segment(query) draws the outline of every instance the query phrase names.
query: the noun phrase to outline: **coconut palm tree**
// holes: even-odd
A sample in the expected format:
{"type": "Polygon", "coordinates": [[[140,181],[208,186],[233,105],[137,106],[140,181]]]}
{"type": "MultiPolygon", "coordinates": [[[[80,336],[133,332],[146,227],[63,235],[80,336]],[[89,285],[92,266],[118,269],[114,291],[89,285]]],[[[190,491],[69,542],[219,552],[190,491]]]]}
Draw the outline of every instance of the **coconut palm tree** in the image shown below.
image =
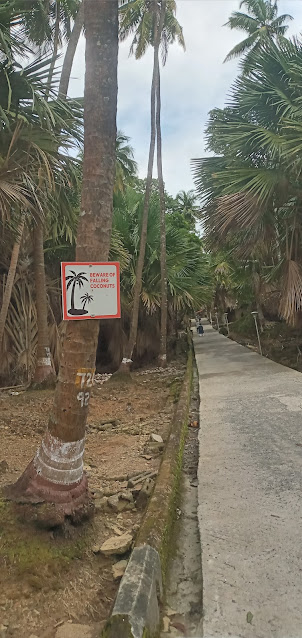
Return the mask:
{"type": "Polygon", "coordinates": [[[176,197],[177,205],[177,210],[183,214],[186,220],[190,225],[194,227],[197,218],[199,213],[199,207],[197,203],[198,198],[196,193],[194,190],[186,191],[183,190],[178,193],[176,197]]]}
{"type": "MultiPolygon", "coordinates": [[[[87,321],[68,322],[62,350],[59,378],[56,390],[53,409],[49,421],[48,428],[39,451],[20,479],[8,492],[11,498],[38,499],[51,504],[51,518],[57,512],[57,522],[63,522],[66,515],[76,520],[89,513],[90,505],[87,488],[87,479],[83,472],[83,457],[86,421],[88,409],[91,382],[94,371],[99,324],[97,320],[87,321]]],[[[107,260],[110,244],[115,166],[116,112],[117,104],[118,9],[118,0],[84,0],[86,39],[86,57],[84,133],[85,143],[81,212],[78,228],[76,251],[76,261],[86,261],[88,254],[91,261],[107,260]]]]}
{"type": "MultiPolygon", "coordinates": [[[[166,241],[166,215],[165,192],[163,173],[162,150],[161,114],[161,93],[160,68],[158,68],[157,102],[156,105],[156,125],[157,147],[157,167],[160,203],[160,256],[161,278],[161,318],[160,341],[159,363],[162,368],[167,367],[167,330],[168,308],[167,270],[166,241]]],[[[166,10],[166,2],[162,0],[162,5],[161,9],[165,14],[166,10]]]]}
{"type": "Polygon", "coordinates": [[[67,96],[69,83],[74,59],[80,36],[83,31],[84,23],[84,0],[82,0],[78,3],[78,7],[73,26],[68,38],[68,42],[62,66],[59,87],[59,96],[62,100],[67,96]]]}
{"type": "Polygon", "coordinates": [[[157,162],[162,213],[162,303],[161,362],[166,363],[166,319],[167,315],[166,304],[165,227],[165,213],[164,186],[162,172],[161,134],[160,113],[160,77],[159,58],[160,46],[163,60],[165,64],[169,45],[177,40],[184,48],[183,32],[175,16],[176,8],[175,0],[131,0],[120,7],[120,39],[125,40],[129,35],[133,35],[130,51],[138,60],[142,57],[150,45],[154,48],[153,72],[151,92],[151,131],[145,197],[144,212],[142,223],[140,247],[134,289],[134,301],[128,341],[121,366],[121,372],[129,372],[137,335],[139,309],[146,244],[148,221],[148,212],[151,192],[156,136],[158,145],[157,162]]]}
{"type": "MultiPolygon", "coordinates": [[[[43,47],[51,51],[51,55],[46,86],[45,98],[49,98],[54,78],[55,68],[57,61],[59,49],[67,39],[68,43],[60,78],[59,95],[61,100],[66,100],[72,65],[78,42],[83,26],[83,6],[80,0],[51,0],[48,4],[34,3],[30,12],[27,7],[23,14],[23,20],[25,32],[29,41],[37,46],[43,47]],[[71,19],[75,20],[71,30],[71,19]]],[[[38,330],[37,361],[33,381],[41,387],[44,382],[49,383],[48,377],[52,377],[52,368],[50,354],[47,315],[47,296],[45,276],[44,251],[44,239],[45,229],[42,220],[38,217],[34,230],[34,254],[37,262],[35,270],[38,330]]]]}
{"type": "Polygon", "coordinates": [[[288,28],[285,23],[294,18],[288,14],[278,15],[278,0],[242,0],[240,3],[240,9],[245,8],[247,13],[236,11],[232,13],[228,21],[225,25],[232,29],[243,31],[247,33],[247,37],[233,48],[225,58],[225,62],[237,57],[246,56],[246,62],[243,68],[246,68],[252,54],[257,51],[262,46],[284,36],[288,28]]]}
{"type": "MultiPolygon", "coordinates": [[[[122,41],[126,40],[129,36],[133,36],[130,50],[130,54],[135,56],[136,59],[141,59],[151,44],[154,47],[155,37],[155,32],[157,28],[154,18],[154,12],[159,13],[161,6],[161,0],[127,0],[121,4],[119,15],[119,34],[122,41]]],[[[176,17],[176,4],[175,0],[166,0],[166,5],[163,18],[163,24],[160,44],[162,60],[165,64],[167,57],[169,46],[177,41],[184,49],[185,45],[183,31],[176,17]]]]}
{"type": "MultiPolygon", "coordinates": [[[[157,0],[153,0],[150,4],[151,12],[151,22],[154,38],[153,74],[152,78],[151,95],[151,129],[150,140],[147,175],[143,217],[142,222],[139,256],[137,263],[136,279],[134,287],[134,299],[130,329],[128,342],[126,346],[124,355],[121,365],[120,372],[125,374],[129,372],[136,340],[138,322],[140,297],[142,285],[142,278],[146,246],[148,221],[148,213],[151,190],[156,138],[156,94],[158,79],[158,71],[159,49],[164,17],[163,11],[158,11],[159,8],[157,0]]],[[[120,38],[124,39],[134,27],[132,22],[124,28],[125,20],[125,15],[123,13],[120,24],[120,38]]],[[[145,7],[140,7],[140,11],[144,14],[145,7]]],[[[127,4],[125,8],[130,9],[127,4]]],[[[130,2],[129,5],[134,4],[130,2]]]]}
{"type": "Polygon", "coordinates": [[[45,2],[34,0],[18,0],[18,3],[6,3],[0,11],[0,26],[1,24],[1,15],[3,14],[4,27],[8,19],[7,5],[10,5],[10,42],[12,37],[17,38],[21,27],[23,36],[22,45],[26,50],[26,44],[29,52],[34,47],[40,51],[51,55],[51,61],[48,78],[50,84],[57,63],[60,50],[67,43],[59,80],[59,94],[61,99],[66,98],[74,58],[79,39],[83,29],[84,13],[84,3],[80,0],[49,0],[45,2]]]}
{"type": "Polygon", "coordinates": [[[137,164],[134,158],[134,154],[132,146],[129,143],[129,137],[120,131],[118,131],[116,141],[116,166],[115,187],[114,189],[115,193],[122,192],[125,190],[126,184],[131,184],[137,172],[137,164]]]}

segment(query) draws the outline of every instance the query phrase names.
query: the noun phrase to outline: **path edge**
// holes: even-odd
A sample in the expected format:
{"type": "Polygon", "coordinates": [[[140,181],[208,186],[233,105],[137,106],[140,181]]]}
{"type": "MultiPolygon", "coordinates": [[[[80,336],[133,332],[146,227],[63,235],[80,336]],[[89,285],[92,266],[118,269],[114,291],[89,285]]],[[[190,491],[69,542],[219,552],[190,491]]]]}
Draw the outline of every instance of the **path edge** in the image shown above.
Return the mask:
{"type": "Polygon", "coordinates": [[[191,335],[188,336],[189,347],[186,371],[179,398],[172,421],[169,437],[165,449],[156,484],[140,528],[137,539],[126,570],[119,587],[112,612],[101,634],[101,638],[158,638],[160,627],[159,603],[162,599],[166,581],[169,558],[171,553],[171,543],[178,505],[180,501],[180,489],[184,449],[188,425],[193,373],[193,347],[191,335]]]}

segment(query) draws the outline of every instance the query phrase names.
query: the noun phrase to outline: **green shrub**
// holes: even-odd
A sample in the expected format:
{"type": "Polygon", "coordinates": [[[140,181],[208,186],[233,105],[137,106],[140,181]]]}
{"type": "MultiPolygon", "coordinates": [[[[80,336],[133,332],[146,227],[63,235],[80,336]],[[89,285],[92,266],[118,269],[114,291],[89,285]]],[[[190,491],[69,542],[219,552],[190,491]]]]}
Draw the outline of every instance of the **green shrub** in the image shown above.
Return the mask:
{"type": "Polygon", "coordinates": [[[250,336],[254,336],[255,332],[255,325],[253,316],[250,313],[230,324],[230,331],[236,334],[249,337],[250,336]]]}

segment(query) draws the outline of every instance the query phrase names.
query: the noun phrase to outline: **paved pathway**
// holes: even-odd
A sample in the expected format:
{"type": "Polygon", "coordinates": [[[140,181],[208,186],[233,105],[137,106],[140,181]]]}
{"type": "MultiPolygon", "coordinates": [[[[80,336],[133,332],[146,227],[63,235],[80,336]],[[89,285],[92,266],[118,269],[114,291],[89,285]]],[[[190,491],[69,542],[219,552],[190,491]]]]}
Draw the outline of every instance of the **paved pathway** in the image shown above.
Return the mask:
{"type": "Polygon", "coordinates": [[[302,638],[302,378],[301,374],[272,362],[218,334],[204,321],[205,337],[194,336],[195,349],[200,381],[201,410],[199,484],[199,519],[202,547],[204,590],[204,638],[213,636],[239,638],[302,638]]]}

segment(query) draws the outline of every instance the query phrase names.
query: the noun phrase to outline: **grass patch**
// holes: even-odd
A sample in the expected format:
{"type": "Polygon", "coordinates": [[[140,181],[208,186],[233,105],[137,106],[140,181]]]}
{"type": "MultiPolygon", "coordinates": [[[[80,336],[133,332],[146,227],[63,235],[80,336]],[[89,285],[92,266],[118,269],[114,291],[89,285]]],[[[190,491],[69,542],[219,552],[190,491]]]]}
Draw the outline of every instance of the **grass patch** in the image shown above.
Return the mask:
{"type": "MultiPolygon", "coordinates": [[[[172,490],[169,502],[168,516],[162,539],[159,553],[160,553],[163,581],[164,585],[166,579],[168,563],[172,554],[175,549],[174,545],[175,537],[173,533],[176,517],[176,512],[180,499],[180,492],[184,450],[188,427],[188,423],[193,375],[193,353],[191,348],[188,357],[187,369],[186,373],[187,377],[187,388],[185,400],[185,404],[183,407],[183,419],[181,429],[178,453],[174,461],[174,471],[172,479],[172,490]]],[[[178,399],[182,388],[182,382],[180,384],[178,399]]]]}
{"type": "Polygon", "coordinates": [[[177,378],[175,378],[170,384],[169,388],[170,396],[174,404],[178,403],[180,396],[181,391],[183,382],[183,379],[177,378]]]}
{"type": "Polygon", "coordinates": [[[86,550],[89,534],[81,529],[75,529],[76,536],[72,538],[55,537],[45,530],[36,529],[32,525],[22,522],[18,519],[17,506],[12,503],[0,500],[0,564],[2,568],[2,578],[4,574],[3,567],[8,569],[9,574],[15,579],[29,585],[35,590],[50,589],[58,590],[59,576],[70,568],[74,560],[81,559],[86,550]]]}

